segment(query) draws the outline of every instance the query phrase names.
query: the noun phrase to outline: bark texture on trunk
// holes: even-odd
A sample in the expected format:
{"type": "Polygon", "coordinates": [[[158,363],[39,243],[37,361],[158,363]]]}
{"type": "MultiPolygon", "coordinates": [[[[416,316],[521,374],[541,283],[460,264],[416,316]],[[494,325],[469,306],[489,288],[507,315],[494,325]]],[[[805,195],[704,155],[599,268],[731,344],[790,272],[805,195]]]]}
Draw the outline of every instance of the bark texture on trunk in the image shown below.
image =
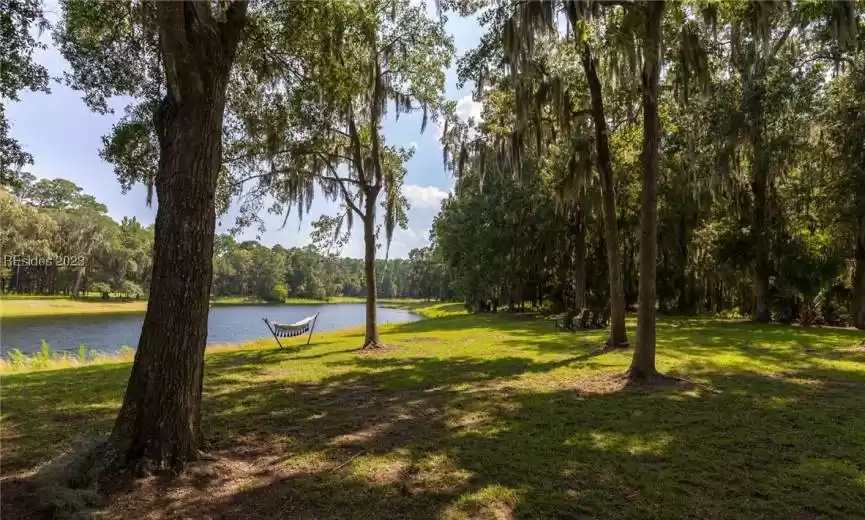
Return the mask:
{"type": "Polygon", "coordinates": [[[156,4],[161,50],[167,82],[167,93],[154,119],[160,146],[160,158],[155,183],[158,201],[155,229],[151,290],[138,347],[123,403],[109,441],[112,463],[124,468],[143,470],[180,469],[185,463],[198,457],[201,437],[200,425],[204,350],[206,344],[215,221],[215,191],[222,158],[222,133],[226,86],[237,45],[246,17],[246,3],[231,4],[224,22],[215,21],[207,3],[166,3],[156,4]]]}
{"type": "Polygon", "coordinates": [[[364,259],[364,269],[367,292],[366,303],[366,328],[363,348],[374,348],[380,346],[380,340],[377,325],[377,292],[375,263],[376,249],[376,240],[374,227],[375,223],[375,206],[377,195],[372,196],[368,194],[366,198],[365,216],[363,218],[365,254],[364,259]]]}
{"type": "Polygon", "coordinates": [[[615,185],[602,90],[597,70],[597,59],[593,56],[589,46],[584,43],[581,56],[582,62],[589,86],[592,110],[592,117],[596,139],[596,150],[602,189],[602,206],[606,248],[609,272],[611,323],[611,329],[608,346],[628,346],[628,341],[625,326],[625,299],[622,272],[622,264],[619,245],[617,221],[615,185]]]}
{"type": "Polygon", "coordinates": [[[643,175],[641,221],[639,294],[637,339],[629,375],[635,379],[647,379],[657,374],[655,363],[656,337],[655,316],[656,294],[657,222],[657,177],[659,162],[660,124],[658,115],[659,79],[661,64],[661,24],[665,5],[663,1],[650,1],[644,3],[646,10],[646,36],[642,77],[643,137],[642,161],[643,175]]]}
{"type": "Polygon", "coordinates": [[[770,274],[769,257],[769,247],[767,233],[767,217],[768,165],[764,156],[763,102],[762,89],[760,85],[753,85],[748,102],[750,106],[750,115],[749,140],[751,145],[752,193],[753,198],[752,231],[754,238],[755,268],[754,274],[755,308],[754,319],[758,322],[768,322],[771,318],[769,302],[769,278],[770,274]]]}
{"type": "Polygon", "coordinates": [[[865,219],[860,224],[856,247],[855,258],[856,265],[855,266],[853,292],[853,299],[851,307],[854,326],[865,331],[865,219]]]}

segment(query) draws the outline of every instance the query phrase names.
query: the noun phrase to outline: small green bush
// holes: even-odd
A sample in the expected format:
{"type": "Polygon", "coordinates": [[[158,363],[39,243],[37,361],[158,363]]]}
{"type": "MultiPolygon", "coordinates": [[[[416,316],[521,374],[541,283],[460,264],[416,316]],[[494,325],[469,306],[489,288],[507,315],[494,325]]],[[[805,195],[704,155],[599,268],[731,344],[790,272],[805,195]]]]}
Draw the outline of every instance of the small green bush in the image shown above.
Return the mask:
{"type": "Polygon", "coordinates": [[[40,350],[39,352],[30,357],[30,366],[34,368],[43,368],[49,365],[52,358],[52,353],[50,345],[43,339],[41,343],[40,350]]]}
{"type": "Polygon", "coordinates": [[[27,365],[28,361],[28,356],[23,353],[22,351],[14,347],[8,354],[10,364],[15,368],[22,368],[27,365]]]}
{"type": "Polygon", "coordinates": [[[284,302],[288,296],[288,290],[284,284],[276,284],[271,288],[270,292],[265,299],[268,301],[277,302],[284,302]]]}

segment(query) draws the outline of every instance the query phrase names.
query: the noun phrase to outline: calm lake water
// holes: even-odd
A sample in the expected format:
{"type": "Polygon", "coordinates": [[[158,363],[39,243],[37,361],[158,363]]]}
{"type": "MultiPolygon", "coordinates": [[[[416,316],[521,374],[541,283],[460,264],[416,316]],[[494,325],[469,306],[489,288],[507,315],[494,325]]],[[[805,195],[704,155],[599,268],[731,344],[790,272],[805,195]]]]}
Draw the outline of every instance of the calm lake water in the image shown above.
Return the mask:
{"type": "MultiPolygon", "coordinates": [[[[43,339],[48,342],[53,351],[76,350],[83,344],[89,348],[105,352],[117,351],[124,345],[136,348],[144,315],[140,314],[38,317],[27,318],[4,319],[0,325],[0,344],[4,353],[8,349],[17,348],[26,353],[39,351],[43,339]]],[[[235,343],[265,337],[272,337],[262,320],[264,316],[281,323],[292,323],[319,312],[313,340],[316,332],[363,326],[365,321],[365,304],[328,304],[321,305],[264,306],[258,305],[224,306],[211,308],[208,323],[208,344],[235,343]]],[[[420,320],[419,316],[402,309],[378,308],[378,323],[384,324],[420,320]]]]}

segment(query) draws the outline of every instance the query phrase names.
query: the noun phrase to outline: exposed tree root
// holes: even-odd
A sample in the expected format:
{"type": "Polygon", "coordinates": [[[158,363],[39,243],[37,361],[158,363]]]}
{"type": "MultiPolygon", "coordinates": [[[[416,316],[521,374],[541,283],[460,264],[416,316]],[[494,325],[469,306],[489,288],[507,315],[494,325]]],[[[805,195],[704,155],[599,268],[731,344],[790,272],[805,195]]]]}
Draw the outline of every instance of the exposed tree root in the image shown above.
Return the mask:
{"type": "Polygon", "coordinates": [[[719,391],[707,385],[690,380],[686,378],[665,374],[656,371],[649,374],[634,371],[633,369],[629,369],[623,374],[623,378],[627,379],[629,385],[635,385],[648,387],[661,388],[677,387],[692,388],[697,387],[713,393],[720,393],[719,391]]]}
{"type": "Polygon", "coordinates": [[[158,474],[176,476],[189,464],[200,460],[214,461],[219,459],[198,449],[180,461],[157,460],[145,457],[127,461],[120,451],[109,439],[101,438],[80,442],[67,452],[43,466],[33,478],[35,494],[38,498],[39,505],[50,518],[88,518],[103,504],[105,496],[122,491],[135,479],[158,474]]]}
{"type": "Polygon", "coordinates": [[[211,454],[201,450],[199,450],[197,459],[201,461],[215,461],[219,460],[219,458],[211,454]]]}
{"type": "Polygon", "coordinates": [[[67,452],[41,467],[33,479],[35,494],[39,506],[49,518],[89,518],[91,512],[103,503],[103,499],[99,491],[99,482],[104,469],[107,451],[107,441],[103,439],[94,439],[79,443],[67,452]]]}
{"type": "Polygon", "coordinates": [[[379,342],[370,342],[358,349],[358,353],[363,354],[375,354],[392,351],[397,349],[397,347],[379,342]]]}

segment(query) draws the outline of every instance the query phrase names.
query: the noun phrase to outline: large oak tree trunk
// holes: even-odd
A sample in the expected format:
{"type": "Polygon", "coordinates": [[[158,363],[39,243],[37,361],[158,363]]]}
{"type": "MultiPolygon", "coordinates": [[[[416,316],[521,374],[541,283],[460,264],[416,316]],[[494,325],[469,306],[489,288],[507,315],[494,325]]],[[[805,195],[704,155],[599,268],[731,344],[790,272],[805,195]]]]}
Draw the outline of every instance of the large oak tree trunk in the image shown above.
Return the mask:
{"type": "Polygon", "coordinates": [[[650,1],[644,3],[646,10],[646,35],[642,76],[643,132],[642,166],[643,170],[641,221],[639,293],[637,339],[629,375],[635,379],[648,379],[656,374],[655,360],[656,342],[655,312],[656,296],[657,218],[657,178],[659,162],[660,127],[658,111],[659,81],[661,62],[661,24],[665,5],[663,1],[650,1]]]}
{"type": "Polygon", "coordinates": [[[377,325],[377,292],[375,263],[376,249],[376,240],[374,227],[375,223],[375,207],[377,196],[368,194],[366,200],[365,215],[363,219],[365,252],[364,259],[364,272],[367,291],[366,304],[366,328],[363,348],[374,348],[379,346],[380,342],[377,325]]]}
{"type": "Polygon", "coordinates": [[[592,117],[596,138],[596,150],[602,189],[602,204],[610,288],[611,332],[607,344],[611,346],[628,346],[628,341],[625,326],[625,300],[622,273],[622,264],[619,246],[616,205],[615,183],[608,137],[608,132],[601,86],[597,70],[597,61],[593,56],[588,45],[584,43],[582,51],[582,63],[589,85],[592,110],[592,117]]]}
{"type": "Polygon", "coordinates": [[[108,443],[116,465],[134,469],[178,469],[199,454],[204,349],[206,344],[215,221],[215,191],[222,158],[221,144],[226,87],[239,36],[245,20],[246,3],[236,3],[229,8],[225,22],[216,22],[205,3],[165,3],[156,4],[161,50],[167,81],[167,93],[154,119],[160,146],[160,159],[155,181],[158,203],[155,230],[151,290],[138,347],[123,403],[108,443]]]}

